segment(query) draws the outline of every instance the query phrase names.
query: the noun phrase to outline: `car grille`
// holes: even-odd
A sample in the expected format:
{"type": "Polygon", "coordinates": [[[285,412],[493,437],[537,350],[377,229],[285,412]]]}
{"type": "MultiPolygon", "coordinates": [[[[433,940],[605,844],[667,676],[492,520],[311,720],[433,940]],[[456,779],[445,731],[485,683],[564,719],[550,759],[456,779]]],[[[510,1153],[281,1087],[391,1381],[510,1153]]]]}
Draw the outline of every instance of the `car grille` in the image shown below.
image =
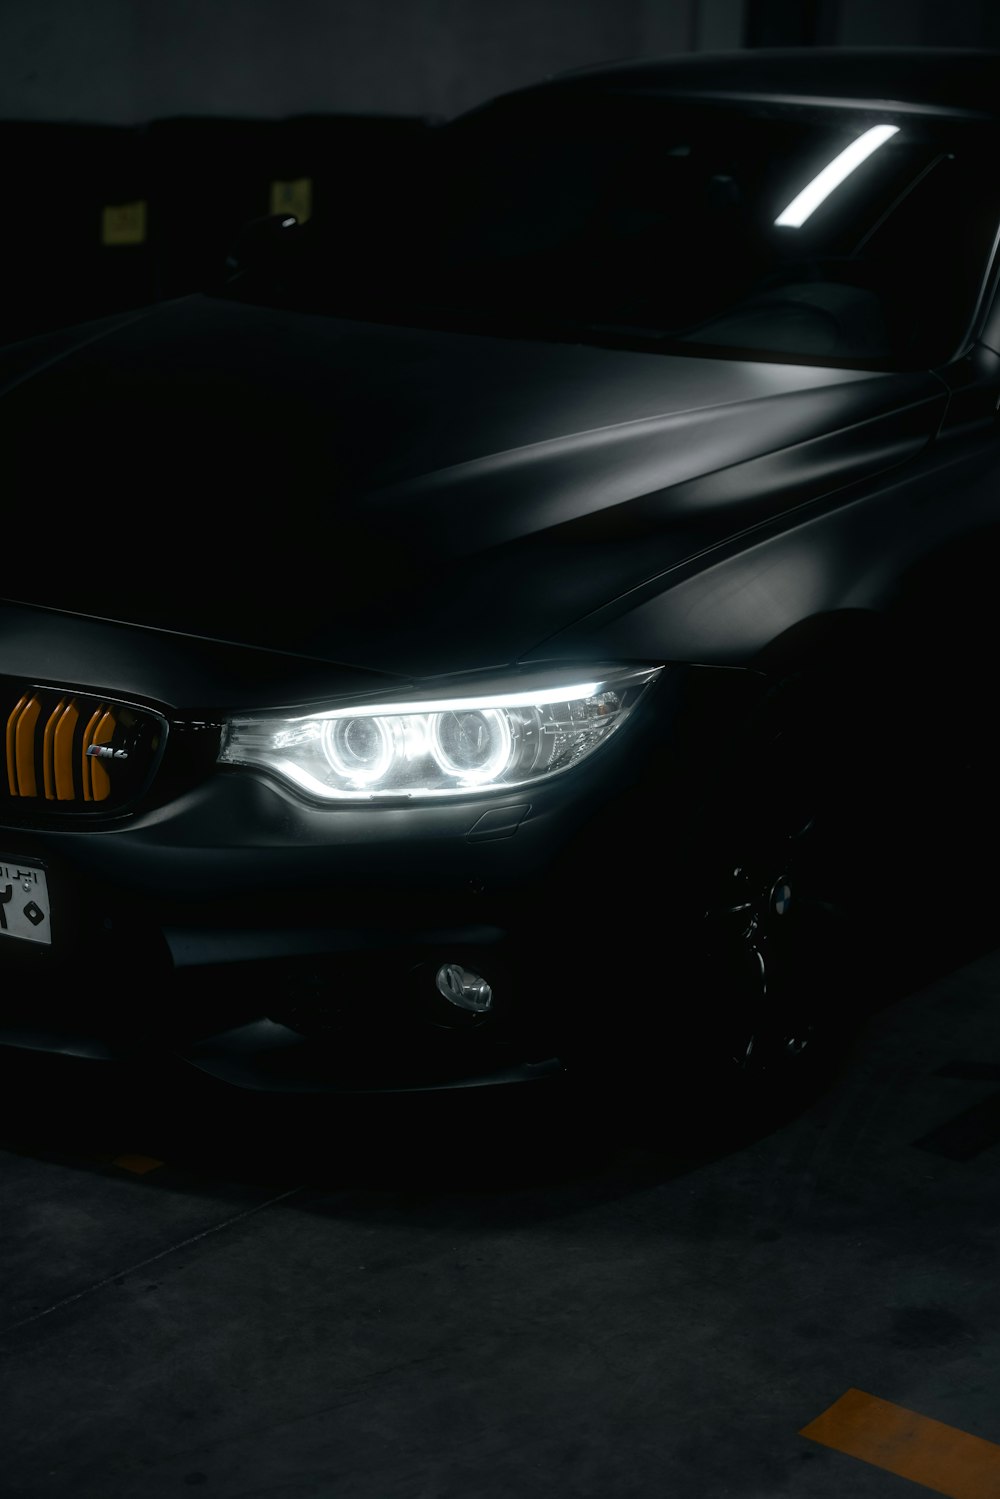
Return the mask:
{"type": "Polygon", "coordinates": [[[0,793],[5,815],[32,821],[36,816],[113,815],[127,809],[146,790],[160,760],[167,733],[167,721],[151,710],[82,691],[12,682],[0,678],[0,714],[4,723],[0,793]]]}

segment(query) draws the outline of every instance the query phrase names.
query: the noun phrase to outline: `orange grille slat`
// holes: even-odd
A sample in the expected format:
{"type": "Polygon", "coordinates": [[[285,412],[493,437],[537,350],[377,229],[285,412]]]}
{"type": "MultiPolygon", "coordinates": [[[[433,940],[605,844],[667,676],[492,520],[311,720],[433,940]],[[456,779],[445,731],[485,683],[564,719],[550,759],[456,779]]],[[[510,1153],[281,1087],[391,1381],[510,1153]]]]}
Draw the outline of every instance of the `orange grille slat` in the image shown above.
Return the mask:
{"type": "Polygon", "coordinates": [[[82,762],[83,796],[85,801],[93,800],[92,777],[92,767],[93,763],[87,753],[88,748],[92,742],[95,730],[105,711],[104,705],[100,704],[94,712],[88,722],[84,732],[82,748],[82,762]]]}
{"type": "Polygon", "coordinates": [[[6,757],[9,789],[12,796],[18,796],[18,788],[16,770],[16,754],[15,750],[16,728],[19,717],[29,701],[29,694],[22,694],[8,718],[6,726],[6,757]]]}
{"type": "MultiPolygon", "coordinates": [[[[99,759],[91,759],[92,794],[95,801],[105,800],[109,796],[111,789],[111,782],[106,768],[99,759]]],[[[112,739],[117,725],[114,713],[107,709],[99,722],[93,734],[92,744],[108,744],[112,739]]]]}
{"type": "Polygon", "coordinates": [[[80,713],[76,699],[69,699],[54,729],[53,764],[56,800],[75,800],[76,796],[73,772],[73,740],[80,713]]]}
{"type": "Polygon", "coordinates": [[[14,731],[17,792],[21,797],[33,797],[37,795],[37,788],[34,759],[36,725],[41,713],[41,704],[36,696],[31,696],[17,718],[14,731]]]}
{"type": "Polygon", "coordinates": [[[65,699],[60,699],[56,707],[49,716],[46,722],[43,737],[43,777],[45,798],[49,800],[55,799],[54,756],[54,741],[57,722],[65,707],[65,699]]]}

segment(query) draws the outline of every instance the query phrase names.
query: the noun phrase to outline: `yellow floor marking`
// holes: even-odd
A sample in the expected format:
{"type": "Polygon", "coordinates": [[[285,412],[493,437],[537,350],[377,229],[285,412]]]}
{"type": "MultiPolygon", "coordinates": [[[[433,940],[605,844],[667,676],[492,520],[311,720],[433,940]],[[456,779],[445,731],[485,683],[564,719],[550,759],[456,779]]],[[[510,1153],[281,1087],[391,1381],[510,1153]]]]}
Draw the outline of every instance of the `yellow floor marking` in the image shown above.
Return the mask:
{"type": "Polygon", "coordinates": [[[851,1389],[815,1420],[801,1430],[800,1435],[870,1463],[952,1499],[996,1499],[1000,1492],[1000,1446],[856,1389],[851,1389]]]}
{"type": "Polygon", "coordinates": [[[112,1164],[136,1174],[145,1174],[163,1165],[163,1161],[138,1154],[123,1154],[113,1158],[112,1164]]]}

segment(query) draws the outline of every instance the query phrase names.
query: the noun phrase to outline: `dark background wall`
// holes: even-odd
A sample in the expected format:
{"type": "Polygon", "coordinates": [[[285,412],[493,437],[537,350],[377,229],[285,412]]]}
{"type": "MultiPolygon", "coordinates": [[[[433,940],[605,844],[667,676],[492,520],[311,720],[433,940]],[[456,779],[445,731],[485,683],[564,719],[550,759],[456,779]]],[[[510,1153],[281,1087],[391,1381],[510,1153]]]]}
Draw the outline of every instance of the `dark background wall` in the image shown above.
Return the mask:
{"type": "Polygon", "coordinates": [[[1000,46],[1000,4],[995,0],[666,0],[165,0],[6,0],[0,8],[0,117],[133,123],[177,113],[280,115],[309,111],[448,115],[488,96],[552,72],[614,57],[798,43],[916,43],[1000,46]]]}
{"type": "Polygon", "coordinates": [[[835,41],[861,45],[895,44],[899,42],[938,46],[1000,47],[1000,7],[995,0],[838,0],[834,8],[838,13],[835,41]]]}
{"type": "Polygon", "coordinates": [[[865,45],[1000,46],[1000,7],[995,0],[746,0],[742,44],[752,46],[813,45],[865,45]]]}
{"type": "Polygon", "coordinates": [[[787,43],[920,43],[1000,46],[1000,4],[995,0],[671,0],[166,0],[6,0],[0,8],[0,117],[27,119],[73,119],[133,123],[177,113],[281,115],[305,111],[451,114],[491,94],[556,71],[614,57],[787,43]]]}
{"type": "Polygon", "coordinates": [[[133,123],[177,113],[280,115],[300,112],[453,113],[491,94],[552,72],[612,57],[740,44],[743,0],[403,0],[70,0],[7,0],[0,8],[0,116],[46,120],[75,119],[133,123]]]}
{"type": "Polygon", "coordinates": [[[305,111],[448,115],[506,89],[556,71],[614,57],[797,43],[920,43],[1000,46],[999,0],[642,0],[159,0],[5,0],[0,7],[0,118],[135,123],[180,112],[277,116],[305,111]]]}
{"type": "Polygon", "coordinates": [[[796,43],[901,43],[1000,45],[1000,4],[995,0],[658,0],[159,0],[5,0],[0,7],[0,117],[134,123],[178,113],[278,116],[305,111],[448,115],[490,95],[563,69],[617,57],[796,43]]]}

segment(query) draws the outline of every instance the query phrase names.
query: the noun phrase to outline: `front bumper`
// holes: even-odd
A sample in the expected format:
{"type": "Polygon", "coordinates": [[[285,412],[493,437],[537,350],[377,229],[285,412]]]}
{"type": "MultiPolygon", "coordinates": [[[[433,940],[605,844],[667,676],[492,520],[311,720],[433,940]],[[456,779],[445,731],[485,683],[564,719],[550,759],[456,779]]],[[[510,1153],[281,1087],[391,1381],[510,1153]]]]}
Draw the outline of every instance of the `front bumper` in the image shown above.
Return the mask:
{"type": "Polygon", "coordinates": [[[700,892],[690,874],[706,842],[704,815],[715,795],[710,744],[730,743],[733,718],[761,690],[752,673],[674,670],[645,714],[589,762],[524,796],[523,792],[428,807],[312,808],[251,770],[224,770],[119,825],[84,829],[0,828],[0,855],[43,865],[52,898],[53,947],[0,942],[0,1047],[136,1065],[155,1057],[177,1060],[220,1084],[263,1092],[368,1094],[534,1084],[559,1077],[583,1055],[643,1045],[652,1024],[662,1028],[666,1000],[676,1023],[684,998],[648,981],[652,966],[683,937],[700,892]],[[487,977],[496,998],[484,1017],[459,1010],[436,991],[435,974],[442,963],[459,963],[487,977]]]}
{"type": "MultiPolygon", "coordinates": [[[[22,830],[0,832],[3,854],[45,869],[52,914],[52,947],[0,941],[0,1046],[122,1064],[143,1064],[155,1056],[178,1059],[223,1083],[264,1092],[394,1092],[530,1080],[555,1069],[553,1005],[531,1001],[530,908],[515,888],[526,861],[453,844],[424,849],[423,879],[388,853],[352,880],[344,879],[333,856],[322,871],[286,848],[258,856],[256,878],[247,880],[248,851],[167,849],[152,835],[124,851],[125,829],[98,840],[94,834],[31,838],[22,830]],[[495,993],[492,1009],[483,1017],[454,1007],[436,988],[436,970],[449,961],[485,974],[495,993]]],[[[239,802],[260,789],[234,777],[196,798],[214,804],[231,790],[239,802]]]]}

